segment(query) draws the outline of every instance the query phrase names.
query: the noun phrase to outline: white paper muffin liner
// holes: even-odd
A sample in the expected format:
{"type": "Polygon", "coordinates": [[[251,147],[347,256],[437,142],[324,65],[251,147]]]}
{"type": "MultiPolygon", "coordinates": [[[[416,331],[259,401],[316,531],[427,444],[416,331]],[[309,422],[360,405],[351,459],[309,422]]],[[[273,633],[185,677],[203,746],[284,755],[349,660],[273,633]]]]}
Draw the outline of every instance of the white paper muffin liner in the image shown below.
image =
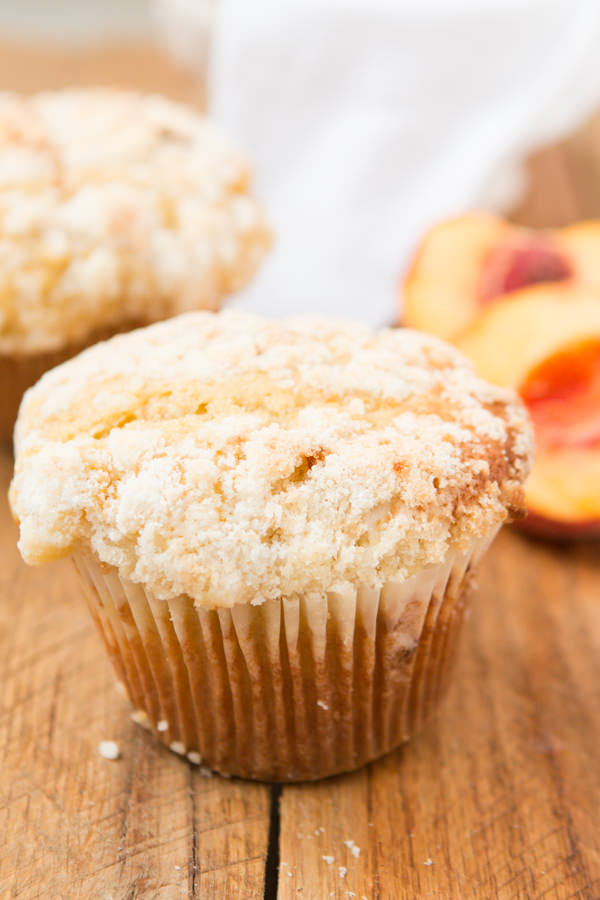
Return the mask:
{"type": "Polygon", "coordinates": [[[265,780],[286,781],[313,779],[353,769],[395,748],[419,729],[437,705],[446,688],[465,611],[468,585],[473,568],[495,535],[497,528],[462,553],[452,552],[443,564],[431,566],[402,583],[388,582],[380,591],[365,588],[315,597],[272,600],[258,606],[245,605],[216,609],[199,608],[187,595],[160,601],[141,586],[120,577],[116,568],[102,563],[91,553],[78,551],[74,561],[87,587],[89,606],[116,670],[135,708],[134,718],[152,729],[163,743],[192,761],[228,774],[265,780]]]}

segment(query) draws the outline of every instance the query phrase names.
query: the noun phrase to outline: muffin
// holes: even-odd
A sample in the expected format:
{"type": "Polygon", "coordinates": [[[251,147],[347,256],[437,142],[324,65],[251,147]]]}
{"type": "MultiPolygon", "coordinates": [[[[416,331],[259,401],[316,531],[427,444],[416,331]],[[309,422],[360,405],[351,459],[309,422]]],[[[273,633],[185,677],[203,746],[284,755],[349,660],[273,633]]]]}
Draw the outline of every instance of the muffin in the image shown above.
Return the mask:
{"type": "Polygon", "coordinates": [[[482,381],[458,351],[425,334],[406,330],[372,331],[358,324],[311,319],[276,322],[240,314],[203,312],[184,315],[101,343],[46,374],[25,396],[16,427],[16,470],[9,497],[20,528],[19,550],[30,565],[71,554],[86,586],[90,609],[136,714],[170,749],[224,773],[268,780],[312,779],[352,769],[396,747],[418,729],[436,705],[447,684],[474,566],[504,521],[523,512],[523,483],[530,465],[531,439],[526,413],[514,394],[482,381]]]}
{"type": "Polygon", "coordinates": [[[269,246],[269,233],[257,204],[249,192],[249,170],[243,158],[196,112],[157,96],[107,89],[51,91],[26,98],[12,93],[0,93],[0,440],[9,438],[22,394],[46,370],[108,335],[196,308],[216,309],[226,295],[248,283],[269,246]]]}

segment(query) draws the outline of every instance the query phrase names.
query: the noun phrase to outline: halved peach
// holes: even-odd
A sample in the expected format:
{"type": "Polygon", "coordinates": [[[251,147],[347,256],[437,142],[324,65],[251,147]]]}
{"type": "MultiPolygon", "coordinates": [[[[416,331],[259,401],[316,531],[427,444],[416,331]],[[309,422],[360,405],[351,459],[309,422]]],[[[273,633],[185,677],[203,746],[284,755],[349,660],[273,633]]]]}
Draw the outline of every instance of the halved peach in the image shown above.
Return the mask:
{"type": "Polygon", "coordinates": [[[559,539],[587,539],[600,537],[600,447],[593,451],[570,449],[555,450],[551,453],[541,451],[537,453],[532,472],[527,482],[526,495],[528,514],[518,525],[532,534],[559,539]]]}
{"type": "Polygon", "coordinates": [[[404,324],[453,340],[469,327],[476,316],[489,305],[513,292],[535,284],[566,282],[600,288],[600,221],[584,222],[555,231],[526,229],[489,214],[474,212],[439,224],[427,234],[415,256],[403,284],[404,324]]]}
{"type": "Polygon", "coordinates": [[[563,538],[600,536],[600,296],[557,286],[540,286],[514,294],[501,303],[489,307],[457,344],[474,361],[479,372],[490,381],[517,388],[530,413],[535,431],[537,451],[532,472],[526,490],[529,514],[523,525],[526,529],[547,536],[563,538]]]}
{"type": "Polygon", "coordinates": [[[559,349],[533,368],[519,387],[519,393],[527,406],[538,435],[538,445],[540,449],[549,450],[564,448],[585,448],[600,447],[600,336],[594,336],[562,345],[559,349]]]}
{"type": "Polygon", "coordinates": [[[600,295],[588,290],[558,285],[541,285],[508,295],[501,303],[491,305],[482,312],[467,331],[455,341],[456,346],[472,359],[481,375],[489,381],[501,385],[519,387],[534,366],[553,355],[563,346],[590,338],[600,333],[600,295]]]}

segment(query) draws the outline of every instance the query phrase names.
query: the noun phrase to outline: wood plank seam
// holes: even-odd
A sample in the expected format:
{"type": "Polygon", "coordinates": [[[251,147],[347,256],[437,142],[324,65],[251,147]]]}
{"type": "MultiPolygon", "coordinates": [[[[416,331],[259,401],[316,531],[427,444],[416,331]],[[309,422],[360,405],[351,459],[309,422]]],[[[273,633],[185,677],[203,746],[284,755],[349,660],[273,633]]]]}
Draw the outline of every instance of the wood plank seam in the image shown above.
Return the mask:
{"type": "Polygon", "coordinates": [[[265,866],[264,900],[277,900],[280,863],[280,803],[283,787],[282,785],[276,784],[270,787],[271,795],[269,829],[266,861],[265,866]]]}

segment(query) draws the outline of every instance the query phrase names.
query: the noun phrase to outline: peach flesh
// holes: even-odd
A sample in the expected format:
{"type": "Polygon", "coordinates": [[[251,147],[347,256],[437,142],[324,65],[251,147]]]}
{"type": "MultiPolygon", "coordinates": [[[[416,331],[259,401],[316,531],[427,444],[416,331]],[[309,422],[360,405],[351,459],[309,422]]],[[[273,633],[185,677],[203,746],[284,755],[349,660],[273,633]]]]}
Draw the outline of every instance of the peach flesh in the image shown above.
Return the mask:
{"type": "MultiPolygon", "coordinates": [[[[529,411],[533,422],[538,448],[544,459],[559,461],[565,477],[561,502],[566,499],[572,510],[569,516],[545,515],[532,507],[520,527],[532,534],[557,540],[590,539],[600,537],[600,519],[583,511],[588,499],[580,497],[582,484],[587,484],[590,473],[586,475],[584,461],[593,457],[579,457],[580,465],[575,465],[575,458],[565,457],[562,452],[600,454],[600,337],[571,343],[536,366],[528,375],[519,392],[529,411]]],[[[588,483],[593,497],[598,485],[588,483]]]]}
{"type": "Polygon", "coordinates": [[[572,276],[573,271],[567,258],[556,250],[545,240],[537,237],[526,242],[499,245],[492,249],[486,258],[480,278],[478,293],[479,306],[484,307],[501,295],[538,283],[563,281],[572,276]]]}
{"type": "Polygon", "coordinates": [[[520,389],[520,393],[529,411],[534,425],[538,447],[544,450],[563,447],[600,448],[600,339],[590,339],[567,346],[535,367],[530,373],[520,389]]]}

